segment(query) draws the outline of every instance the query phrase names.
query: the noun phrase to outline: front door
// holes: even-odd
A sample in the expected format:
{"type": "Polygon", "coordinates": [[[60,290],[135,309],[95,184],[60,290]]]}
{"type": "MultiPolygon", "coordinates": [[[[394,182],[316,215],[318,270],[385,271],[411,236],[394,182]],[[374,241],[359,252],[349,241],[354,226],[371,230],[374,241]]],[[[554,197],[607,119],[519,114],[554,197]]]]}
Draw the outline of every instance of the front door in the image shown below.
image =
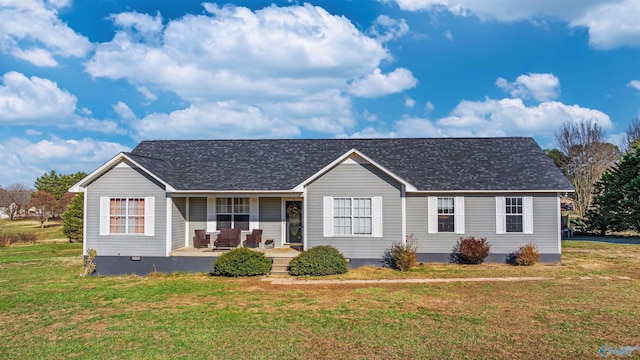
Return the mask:
{"type": "Polygon", "coordinates": [[[288,200],[285,202],[286,220],[286,240],[290,245],[297,246],[303,246],[303,226],[302,201],[298,200],[288,200]]]}

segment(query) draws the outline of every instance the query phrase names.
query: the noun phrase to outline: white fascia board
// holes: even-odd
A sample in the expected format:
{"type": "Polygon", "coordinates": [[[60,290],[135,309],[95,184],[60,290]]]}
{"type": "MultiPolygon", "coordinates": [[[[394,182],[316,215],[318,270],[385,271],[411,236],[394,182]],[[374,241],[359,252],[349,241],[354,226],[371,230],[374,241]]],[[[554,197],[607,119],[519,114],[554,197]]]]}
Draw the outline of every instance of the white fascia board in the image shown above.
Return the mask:
{"type": "Polygon", "coordinates": [[[126,160],[130,162],[134,165],[142,170],[150,176],[165,186],[167,192],[171,192],[175,190],[167,183],[145,168],[125,154],[121,152],[108,161],[81,180],[70,188],[68,192],[83,192],[86,186],[91,182],[108,171],[111,168],[120,162],[126,160]]]}
{"type": "Polygon", "coordinates": [[[339,164],[346,160],[350,156],[354,154],[362,158],[382,171],[403,185],[404,185],[407,191],[417,191],[417,189],[412,185],[405,180],[395,174],[379,164],[370,158],[355,149],[351,149],[344,154],[304,181],[291,190],[296,191],[303,191],[308,184],[321,176],[339,164]]]}
{"type": "Polygon", "coordinates": [[[213,196],[220,197],[218,196],[231,197],[245,197],[249,195],[256,195],[266,197],[301,197],[302,192],[287,190],[215,190],[175,190],[171,193],[173,197],[207,196],[213,196]]]}
{"type": "Polygon", "coordinates": [[[407,191],[407,193],[416,194],[428,194],[459,193],[560,193],[575,192],[575,190],[434,190],[424,191],[407,191]]]}

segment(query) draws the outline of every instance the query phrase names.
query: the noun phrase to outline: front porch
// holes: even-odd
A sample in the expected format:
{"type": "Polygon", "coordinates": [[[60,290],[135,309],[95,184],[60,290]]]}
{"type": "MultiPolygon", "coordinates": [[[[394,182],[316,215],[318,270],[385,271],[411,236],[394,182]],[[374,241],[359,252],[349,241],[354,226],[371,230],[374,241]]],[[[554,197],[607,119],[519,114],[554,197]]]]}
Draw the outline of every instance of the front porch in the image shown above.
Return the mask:
{"type": "MultiPolygon", "coordinates": [[[[171,251],[169,255],[171,257],[217,257],[231,250],[229,249],[217,249],[203,248],[183,247],[171,251]]],[[[257,251],[262,253],[269,258],[289,258],[296,257],[300,252],[295,249],[288,247],[282,247],[280,248],[252,248],[251,250],[257,251]]]]}

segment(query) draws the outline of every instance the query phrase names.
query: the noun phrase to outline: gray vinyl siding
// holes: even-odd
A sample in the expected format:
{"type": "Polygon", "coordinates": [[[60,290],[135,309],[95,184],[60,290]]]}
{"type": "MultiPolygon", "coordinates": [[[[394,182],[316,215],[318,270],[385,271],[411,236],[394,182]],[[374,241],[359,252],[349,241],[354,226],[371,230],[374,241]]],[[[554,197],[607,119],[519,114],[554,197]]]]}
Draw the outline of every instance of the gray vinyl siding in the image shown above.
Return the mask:
{"type": "Polygon", "coordinates": [[[96,249],[98,256],[166,256],[166,194],[161,185],[141,171],[130,167],[114,167],[87,186],[87,224],[86,229],[87,249],[96,249]],[[100,200],[101,196],[110,197],[135,198],[148,197],[155,197],[155,208],[154,215],[155,221],[154,236],[147,236],[136,234],[100,235],[100,200]]]}
{"type": "MultiPolygon", "coordinates": [[[[195,235],[195,229],[206,229],[207,225],[207,197],[191,197],[189,200],[189,246],[193,246],[193,238],[195,235]]],[[[212,237],[215,239],[215,236],[212,237]]]]}
{"type": "Polygon", "coordinates": [[[262,235],[263,242],[268,239],[273,239],[278,247],[282,242],[282,198],[263,198],[265,197],[259,199],[259,225],[263,232],[263,237],[262,235]]]}
{"type": "Polygon", "coordinates": [[[407,216],[407,234],[413,234],[418,240],[418,253],[450,253],[457,240],[463,236],[486,237],[491,244],[491,253],[502,254],[509,253],[528,243],[532,243],[537,246],[541,254],[558,254],[558,229],[559,213],[556,194],[521,194],[509,194],[509,196],[533,196],[533,234],[514,233],[496,234],[496,196],[503,196],[499,194],[484,194],[480,195],[456,194],[432,195],[445,197],[456,196],[465,196],[465,234],[445,233],[428,234],[428,196],[408,196],[406,200],[407,216]]]}
{"type": "Polygon", "coordinates": [[[176,249],[184,246],[186,219],[186,198],[173,198],[172,205],[172,249],[176,249]]]}
{"type": "Polygon", "coordinates": [[[307,248],[322,245],[332,245],[342,252],[347,258],[365,258],[372,259],[381,258],[388,247],[395,241],[402,240],[402,216],[401,185],[374,166],[349,163],[344,163],[337,166],[310,184],[307,189],[307,248]],[[368,197],[381,196],[383,209],[383,237],[375,238],[371,236],[344,236],[324,237],[323,230],[323,196],[340,197],[368,197]]]}

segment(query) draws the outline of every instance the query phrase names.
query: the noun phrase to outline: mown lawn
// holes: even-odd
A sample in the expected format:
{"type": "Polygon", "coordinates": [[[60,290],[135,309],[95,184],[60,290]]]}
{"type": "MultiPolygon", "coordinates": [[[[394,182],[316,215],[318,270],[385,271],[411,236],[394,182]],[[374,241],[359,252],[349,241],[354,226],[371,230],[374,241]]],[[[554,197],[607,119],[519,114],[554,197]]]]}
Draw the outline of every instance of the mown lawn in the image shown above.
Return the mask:
{"type": "Polygon", "coordinates": [[[369,268],[352,271],[342,278],[544,276],[552,279],[543,281],[509,282],[360,285],[273,285],[258,278],[242,279],[215,278],[205,274],[185,274],[81,278],[81,244],[44,244],[6,247],[0,250],[0,358],[15,359],[45,358],[50,359],[85,358],[116,359],[321,359],[564,358],[599,358],[599,346],[640,346],[640,245],[587,242],[564,242],[563,264],[554,266],[514,267],[494,264],[475,267],[428,264],[407,274],[369,268]]]}
{"type": "Polygon", "coordinates": [[[44,223],[44,228],[41,228],[39,221],[31,219],[24,219],[10,221],[3,219],[0,222],[0,233],[34,233],[38,234],[38,240],[46,240],[59,242],[62,241],[68,241],[67,238],[62,231],[62,222],[58,220],[52,220],[44,223]]]}

